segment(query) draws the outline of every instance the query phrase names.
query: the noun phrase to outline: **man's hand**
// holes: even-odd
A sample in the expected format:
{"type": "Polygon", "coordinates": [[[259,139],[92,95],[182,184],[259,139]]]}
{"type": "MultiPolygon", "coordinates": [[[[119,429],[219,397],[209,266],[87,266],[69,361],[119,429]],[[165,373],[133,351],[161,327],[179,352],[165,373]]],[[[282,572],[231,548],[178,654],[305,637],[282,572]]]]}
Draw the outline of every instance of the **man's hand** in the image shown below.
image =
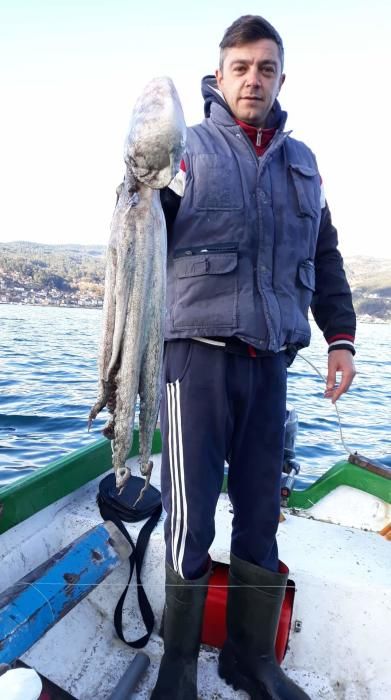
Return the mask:
{"type": "Polygon", "coordinates": [[[353,357],[352,353],[348,350],[342,349],[340,350],[332,350],[328,356],[328,372],[326,390],[324,394],[325,398],[331,398],[333,404],[337,401],[340,396],[348,390],[353,380],[356,373],[353,357]],[[341,372],[341,381],[337,386],[337,372],[341,372]]]}

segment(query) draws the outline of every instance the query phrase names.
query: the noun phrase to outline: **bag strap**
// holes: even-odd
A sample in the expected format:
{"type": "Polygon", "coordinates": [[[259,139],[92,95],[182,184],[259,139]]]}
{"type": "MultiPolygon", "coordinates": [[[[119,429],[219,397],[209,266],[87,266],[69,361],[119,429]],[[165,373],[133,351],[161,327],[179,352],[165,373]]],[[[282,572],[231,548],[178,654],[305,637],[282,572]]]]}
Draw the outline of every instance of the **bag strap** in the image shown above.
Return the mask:
{"type": "Polygon", "coordinates": [[[132,548],[132,552],[129,557],[130,571],[129,578],[124,590],[119,599],[114,614],[114,623],[117,634],[120,639],[128,645],[139,650],[147,644],[153,629],[154,623],[154,615],[141,581],[141,573],[144,557],[151,533],[155,527],[162,513],[162,504],[160,503],[141,529],[135,546],[134,543],[123,523],[113,508],[106,503],[98,496],[97,501],[101,515],[104,520],[111,520],[119,529],[129,542],[132,548]],[[137,590],[137,594],[139,606],[144,625],[147,631],[145,635],[136,640],[128,641],[124,637],[122,624],[123,606],[132,577],[134,568],[136,566],[137,590]]]}

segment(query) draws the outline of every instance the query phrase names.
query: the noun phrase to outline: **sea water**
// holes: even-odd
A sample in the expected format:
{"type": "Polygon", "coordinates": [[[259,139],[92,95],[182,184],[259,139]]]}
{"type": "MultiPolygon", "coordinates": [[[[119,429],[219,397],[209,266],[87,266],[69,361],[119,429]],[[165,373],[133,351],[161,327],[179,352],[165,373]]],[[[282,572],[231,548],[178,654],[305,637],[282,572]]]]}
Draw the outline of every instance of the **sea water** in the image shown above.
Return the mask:
{"type": "MultiPolygon", "coordinates": [[[[107,418],[104,414],[96,419],[91,431],[87,432],[87,416],[96,397],[98,372],[97,363],[102,310],[13,305],[0,304],[0,485],[4,485],[100,438],[100,432],[107,418]]],[[[299,425],[296,449],[298,460],[301,464],[301,481],[312,481],[346,455],[346,448],[390,464],[391,388],[391,324],[359,323],[357,334],[357,376],[349,392],[338,401],[345,447],[341,441],[337,414],[330,401],[323,398],[324,382],[304,358],[308,359],[325,376],[327,372],[327,346],[318,328],[314,323],[311,347],[302,351],[290,369],[288,379],[288,402],[298,413],[299,425]]]]}

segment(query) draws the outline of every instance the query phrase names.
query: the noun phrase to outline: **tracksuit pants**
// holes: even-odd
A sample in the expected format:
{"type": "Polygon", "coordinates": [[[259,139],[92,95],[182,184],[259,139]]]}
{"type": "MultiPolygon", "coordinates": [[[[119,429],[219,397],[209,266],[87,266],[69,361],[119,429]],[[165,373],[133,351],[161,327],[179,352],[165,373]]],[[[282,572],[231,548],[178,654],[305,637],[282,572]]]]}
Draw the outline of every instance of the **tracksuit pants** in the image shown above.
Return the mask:
{"type": "Polygon", "coordinates": [[[278,555],[276,538],[280,509],[280,483],[283,459],[286,404],[286,362],[284,353],[254,357],[238,354],[194,340],[179,340],[166,343],[164,361],[164,383],[160,417],[163,440],[162,463],[162,501],[167,514],[165,522],[166,560],[183,579],[194,579],[204,575],[208,565],[208,552],[215,535],[215,511],[224,475],[224,460],[228,462],[228,492],[233,510],[231,552],[241,559],[273,571],[278,571],[278,555]]]}

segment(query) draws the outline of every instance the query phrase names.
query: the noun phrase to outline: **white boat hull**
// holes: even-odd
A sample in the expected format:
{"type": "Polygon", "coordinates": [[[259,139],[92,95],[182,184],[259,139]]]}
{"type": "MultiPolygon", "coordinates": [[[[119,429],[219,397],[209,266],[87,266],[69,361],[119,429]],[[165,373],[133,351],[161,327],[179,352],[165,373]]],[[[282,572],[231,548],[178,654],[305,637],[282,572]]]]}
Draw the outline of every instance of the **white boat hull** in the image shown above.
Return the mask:
{"type": "MultiPolygon", "coordinates": [[[[286,520],[279,525],[278,538],[280,558],[288,565],[297,589],[288,651],[283,663],[284,670],[315,700],[385,700],[391,696],[391,666],[389,660],[389,645],[391,626],[390,564],[391,544],[376,533],[314,520],[285,512],[286,520]]],[[[106,700],[136,653],[117,638],[113,624],[114,608],[128,578],[129,565],[126,561],[69,613],[24,655],[23,660],[81,700],[106,700]]],[[[2,591],[101,520],[95,501],[99,478],[73,494],[62,499],[2,535],[2,551],[0,555],[2,591]]],[[[152,534],[143,569],[143,582],[159,625],[164,603],[164,545],[162,519],[152,534]]],[[[199,697],[208,700],[246,698],[248,694],[232,691],[217,675],[217,650],[202,648],[199,662],[199,697]]],[[[229,563],[230,528],[231,516],[228,496],[221,494],[216,515],[216,535],[210,554],[215,561],[229,563]]],[[[155,682],[162,651],[162,640],[154,632],[145,650],[152,660],[134,698],[138,700],[148,699],[155,682]]],[[[135,639],[145,633],[138,610],[134,581],[130,588],[124,609],[124,631],[127,638],[135,639]]],[[[127,526],[135,540],[143,522],[127,526]]],[[[153,482],[159,486],[159,470],[155,464],[153,482]]]]}

